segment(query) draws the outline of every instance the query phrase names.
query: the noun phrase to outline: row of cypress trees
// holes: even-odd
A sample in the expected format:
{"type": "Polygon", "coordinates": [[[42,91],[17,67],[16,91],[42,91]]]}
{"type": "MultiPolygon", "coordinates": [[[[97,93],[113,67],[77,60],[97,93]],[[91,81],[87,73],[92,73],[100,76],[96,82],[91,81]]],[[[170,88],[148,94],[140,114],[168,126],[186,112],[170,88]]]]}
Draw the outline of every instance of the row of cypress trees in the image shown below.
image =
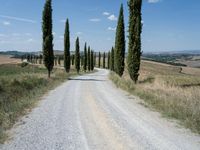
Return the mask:
{"type": "MultiPolygon", "coordinates": [[[[142,4],[142,0],[130,0],[128,1],[129,13],[129,26],[128,33],[129,31],[128,39],[129,37],[128,52],[127,61],[128,71],[131,79],[136,83],[137,83],[139,75],[141,56],[141,42],[142,22],[141,24],[142,18],[141,10],[142,4]]],[[[123,5],[121,5],[120,10],[117,26],[116,31],[115,45],[115,49],[112,47],[110,54],[110,58],[109,61],[110,65],[110,70],[114,71],[121,77],[123,74],[125,67],[125,47],[126,43],[125,38],[125,31],[124,20],[123,5]]]]}
{"type": "MultiPolygon", "coordinates": [[[[79,38],[77,37],[75,45],[75,57],[73,54],[71,57],[70,52],[70,34],[69,25],[69,21],[67,18],[65,26],[64,41],[64,67],[66,72],[68,73],[70,72],[71,62],[72,60],[72,65],[74,65],[74,60],[75,62],[75,67],[78,73],[80,72],[81,66],[83,62],[83,67],[84,71],[89,71],[94,70],[94,67],[96,63],[96,55],[94,59],[94,51],[91,50],[89,46],[87,51],[87,46],[85,43],[84,54],[83,58],[81,57],[80,52],[79,38]]],[[[54,66],[54,56],[53,45],[53,41],[52,26],[53,28],[52,21],[52,0],[46,0],[46,1],[43,12],[43,20],[42,24],[43,38],[43,60],[44,64],[48,71],[48,77],[50,77],[51,72],[54,66]]]]}
{"type": "MultiPolygon", "coordinates": [[[[141,56],[141,39],[142,25],[141,21],[142,19],[141,14],[142,0],[129,0],[128,4],[129,10],[129,30],[128,28],[129,34],[128,54],[127,61],[128,71],[131,79],[136,83],[138,79],[140,66],[141,56]]],[[[112,48],[111,52],[109,52],[108,56],[108,68],[115,72],[121,77],[123,74],[125,66],[125,50],[126,48],[124,19],[123,5],[121,5],[118,20],[116,32],[115,44],[115,48],[112,48]]],[[[46,3],[44,7],[43,16],[43,23],[42,27],[43,31],[43,55],[44,63],[48,71],[49,78],[54,65],[53,41],[52,26],[52,11],[51,0],[46,0],[46,3]]],[[[64,41],[64,66],[67,73],[70,69],[70,39],[69,24],[69,20],[67,19],[66,23],[64,41]]],[[[94,60],[94,53],[89,46],[87,51],[87,44],[85,44],[84,51],[84,65],[83,67],[84,71],[88,70],[89,71],[94,69],[94,64],[96,61],[96,57],[94,60]]],[[[75,64],[78,74],[80,70],[80,54],[79,37],[76,41],[75,54],[75,64]]],[[[105,59],[106,55],[104,52],[103,57],[103,68],[105,68],[105,59]]],[[[101,67],[101,53],[99,53],[99,67],[101,67]]]]}

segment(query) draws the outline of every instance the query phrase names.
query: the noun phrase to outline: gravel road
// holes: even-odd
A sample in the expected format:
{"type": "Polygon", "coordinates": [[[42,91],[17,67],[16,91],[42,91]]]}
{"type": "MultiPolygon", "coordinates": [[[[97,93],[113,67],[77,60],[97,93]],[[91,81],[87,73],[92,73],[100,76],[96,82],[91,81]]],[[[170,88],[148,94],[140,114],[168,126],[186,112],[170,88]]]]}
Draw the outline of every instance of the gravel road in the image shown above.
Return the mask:
{"type": "Polygon", "coordinates": [[[0,145],[0,149],[5,150],[130,150],[191,150],[200,150],[200,136],[194,134],[187,130],[177,126],[177,124],[162,117],[157,113],[152,111],[140,104],[141,101],[133,96],[116,88],[108,79],[108,71],[104,70],[98,70],[98,72],[91,74],[73,78],[63,84],[43,97],[36,108],[26,116],[21,119],[10,132],[10,138],[4,145],[0,145]]]}

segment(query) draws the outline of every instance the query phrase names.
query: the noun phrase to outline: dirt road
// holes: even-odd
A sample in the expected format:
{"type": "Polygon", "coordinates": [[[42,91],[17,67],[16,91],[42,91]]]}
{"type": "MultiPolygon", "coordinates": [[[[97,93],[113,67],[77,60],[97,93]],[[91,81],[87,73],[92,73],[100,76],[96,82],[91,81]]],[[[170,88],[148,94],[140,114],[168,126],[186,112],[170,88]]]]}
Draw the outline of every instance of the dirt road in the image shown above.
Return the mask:
{"type": "Polygon", "coordinates": [[[151,111],[140,104],[141,101],[116,88],[108,79],[108,71],[104,70],[100,70],[96,73],[73,78],[63,84],[59,87],[47,94],[39,104],[31,113],[23,118],[11,131],[11,139],[5,144],[0,146],[0,149],[13,150],[86,150],[137,150],[200,150],[200,136],[195,135],[188,130],[178,127],[175,123],[171,122],[166,119],[161,117],[158,113],[151,111]]]}

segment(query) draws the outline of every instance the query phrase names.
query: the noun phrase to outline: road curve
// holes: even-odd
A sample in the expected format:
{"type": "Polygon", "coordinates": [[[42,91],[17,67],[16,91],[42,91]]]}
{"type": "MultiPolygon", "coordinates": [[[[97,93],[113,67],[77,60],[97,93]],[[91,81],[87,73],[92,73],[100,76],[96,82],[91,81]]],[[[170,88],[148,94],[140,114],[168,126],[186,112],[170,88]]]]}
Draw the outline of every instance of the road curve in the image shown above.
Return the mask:
{"type": "Polygon", "coordinates": [[[138,99],[116,88],[108,79],[108,71],[104,70],[98,70],[98,72],[91,74],[72,78],[57,88],[51,91],[48,95],[44,96],[43,100],[39,103],[37,108],[33,109],[31,113],[21,119],[10,132],[11,139],[3,145],[0,145],[0,149],[5,150],[130,150],[192,150],[200,150],[200,136],[196,135],[185,129],[177,127],[176,123],[171,122],[162,117],[157,113],[150,110],[141,105],[138,99]]]}

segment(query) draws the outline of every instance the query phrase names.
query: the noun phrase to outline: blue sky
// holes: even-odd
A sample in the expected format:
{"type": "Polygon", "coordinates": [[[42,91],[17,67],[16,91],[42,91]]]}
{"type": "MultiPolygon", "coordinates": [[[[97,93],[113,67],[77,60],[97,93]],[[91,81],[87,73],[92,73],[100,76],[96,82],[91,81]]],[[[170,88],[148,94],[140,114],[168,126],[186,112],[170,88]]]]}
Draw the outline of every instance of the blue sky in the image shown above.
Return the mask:
{"type": "MultiPolygon", "coordinates": [[[[120,4],[123,3],[124,7],[126,32],[128,29],[128,15],[127,0],[53,0],[53,17],[54,45],[54,49],[63,50],[63,41],[64,27],[66,18],[69,18],[70,22],[71,42],[71,50],[73,50],[76,37],[79,36],[82,50],[84,42],[87,42],[95,51],[108,51],[114,43],[115,31],[120,4]]],[[[200,49],[200,0],[143,0],[143,24],[144,22],[142,37],[142,49],[144,52],[155,51],[190,50],[200,49]]],[[[10,50],[33,51],[41,50],[42,45],[41,34],[41,24],[42,12],[45,0],[1,0],[0,11],[0,50],[10,50]]]]}

